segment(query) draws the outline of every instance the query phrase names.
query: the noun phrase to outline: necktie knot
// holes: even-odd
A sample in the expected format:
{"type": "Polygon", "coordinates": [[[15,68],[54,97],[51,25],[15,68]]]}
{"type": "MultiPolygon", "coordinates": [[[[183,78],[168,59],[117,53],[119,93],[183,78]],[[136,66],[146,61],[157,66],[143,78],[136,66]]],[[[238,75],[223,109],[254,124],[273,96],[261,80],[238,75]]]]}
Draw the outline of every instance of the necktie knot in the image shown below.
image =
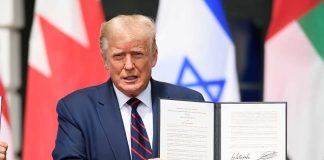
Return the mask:
{"type": "Polygon", "coordinates": [[[126,102],[126,103],[132,107],[132,111],[133,109],[136,110],[138,106],[141,102],[140,100],[134,97],[130,99],[126,102]]]}

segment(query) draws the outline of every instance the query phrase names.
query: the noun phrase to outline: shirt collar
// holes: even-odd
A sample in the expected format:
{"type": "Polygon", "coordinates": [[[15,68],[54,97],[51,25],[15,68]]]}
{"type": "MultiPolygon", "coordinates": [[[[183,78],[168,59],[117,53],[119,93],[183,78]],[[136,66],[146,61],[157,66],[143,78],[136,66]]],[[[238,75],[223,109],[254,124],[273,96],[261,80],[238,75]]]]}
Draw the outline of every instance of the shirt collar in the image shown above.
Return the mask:
{"type": "MultiPolygon", "coordinates": [[[[151,90],[151,85],[150,80],[146,88],[137,96],[135,97],[140,100],[146,106],[150,108],[152,107],[151,90]]],[[[123,93],[113,84],[114,89],[116,94],[120,109],[121,108],[122,108],[131,97],[129,97],[123,93]]]]}

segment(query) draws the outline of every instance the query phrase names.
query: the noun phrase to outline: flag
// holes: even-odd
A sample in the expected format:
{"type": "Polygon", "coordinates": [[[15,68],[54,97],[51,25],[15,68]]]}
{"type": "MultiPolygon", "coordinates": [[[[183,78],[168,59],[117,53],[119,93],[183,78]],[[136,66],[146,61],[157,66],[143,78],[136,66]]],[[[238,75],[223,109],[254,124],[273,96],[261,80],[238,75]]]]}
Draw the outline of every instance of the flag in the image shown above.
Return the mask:
{"type": "Polygon", "coordinates": [[[57,0],[51,1],[38,0],[36,3],[31,35],[28,65],[28,75],[24,129],[23,156],[23,160],[43,160],[52,159],[51,154],[54,147],[57,130],[57,122],[56,105],[58,100],[69,93],[77,89],[104,82],[108,76],[101,58],[99,46],[99,34],[100,26],[104,19],[102,13],[100,1],[96,0],[57,0]]]}
{"type": "Polygon", "coordinates": [[[153,76],[157,79],[194,89],[203,94],[205,100],[217,102],[220,101],[240,101],[237,77],[235,59],[234,47],[222,9],[221,5],[219,0],[160,0],[159,4],[157,20],[157,40],[159,55],[159,60],[153,72],[153,76]]]}
{"type": "Polygon", "coordinates": [[[1,76],[0,79],[0,96],[2,96],[2,100],[0,97],[0,105],[2,110],[1,121],[1,127],[0,136],[0,140],[6,142],[8,145],[9,146],[7,152],[7,160],[14,160],[14,149],[12,139],[12,133],[10,125],[10,121],[8,112],[8,108],[6,100],[6,94],[5,89],[2,83],[1,76]]]}
{"type": "Polygon", "coordinates": [[[289,0],[273,0],[273,7],[272,18],[265,45],[265,67],[264,100],[269,101],[288,101],[287,140],[288,144],[287,146],[288,156],[293,160],[319,160],[324,158],[324,127],[323,123],[324,119],[324,48],[324,3],[320,0],[303,0],[299,1],[289,0]]]}

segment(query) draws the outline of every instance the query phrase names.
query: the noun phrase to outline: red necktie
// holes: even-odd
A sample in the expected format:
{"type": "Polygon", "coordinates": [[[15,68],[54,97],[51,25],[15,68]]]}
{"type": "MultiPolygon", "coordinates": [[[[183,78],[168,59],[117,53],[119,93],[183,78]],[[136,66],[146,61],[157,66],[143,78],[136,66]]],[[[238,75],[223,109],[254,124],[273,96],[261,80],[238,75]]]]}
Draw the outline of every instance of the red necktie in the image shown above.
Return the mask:
{"type": "Polygon", "coordinates": [[[152,151],[147,133],[143,122],[138,112],[137,113],[137,108],[141,101],[136,98],[132,98],[126,102],[126,103],[132,107],[131,118],[131,146],[132,160],[145,160],[151,158],[152,158],[152,151]]]}

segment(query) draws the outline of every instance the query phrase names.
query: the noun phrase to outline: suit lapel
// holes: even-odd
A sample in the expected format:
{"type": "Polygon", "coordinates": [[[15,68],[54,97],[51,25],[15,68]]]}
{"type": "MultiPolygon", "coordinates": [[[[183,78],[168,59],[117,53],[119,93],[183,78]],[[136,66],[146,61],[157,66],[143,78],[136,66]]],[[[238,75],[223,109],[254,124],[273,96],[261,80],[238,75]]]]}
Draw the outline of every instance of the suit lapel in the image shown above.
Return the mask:
{"type": "Polygon", "coordinates": [[[159,116],[160,110],[160,101],[159,103],[160,98],[168,98],[164,92],[164,88],[162,84],[152,79],[151,80],[151,89],[152,101],[153,119],[153,157],[159,157],[159,144],[160,138],[159,140],[159,135],[160,127],[159,129],[160,123],[160,114],[159,116]]]}
{"type": "Polygon", "coordinates": [[[106,84],[101,86],[98,88],[99,92],[98,101],[99,105],[97,108],[97,110],[101,124],[105,132],[107,138],[115,155],[115,159],[121,160],[125,160],[130,159],[130,154],[125,131],[118,102],[113,88],[112,82],[110,79],[106,84]]]}

